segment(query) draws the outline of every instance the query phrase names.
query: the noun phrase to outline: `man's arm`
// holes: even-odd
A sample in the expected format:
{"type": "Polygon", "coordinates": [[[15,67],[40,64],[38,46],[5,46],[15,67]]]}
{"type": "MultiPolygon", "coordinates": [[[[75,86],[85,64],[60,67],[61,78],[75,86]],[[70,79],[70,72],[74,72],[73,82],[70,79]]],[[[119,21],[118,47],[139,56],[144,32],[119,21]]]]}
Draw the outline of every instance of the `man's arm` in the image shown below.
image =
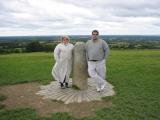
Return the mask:
{"type": "Polygon", "coordinates": [[[103,44],[102,42],[104,53],[104,59],[107,59],[109,54],[109,47],[107,43],[103,40],[103,44]]]}

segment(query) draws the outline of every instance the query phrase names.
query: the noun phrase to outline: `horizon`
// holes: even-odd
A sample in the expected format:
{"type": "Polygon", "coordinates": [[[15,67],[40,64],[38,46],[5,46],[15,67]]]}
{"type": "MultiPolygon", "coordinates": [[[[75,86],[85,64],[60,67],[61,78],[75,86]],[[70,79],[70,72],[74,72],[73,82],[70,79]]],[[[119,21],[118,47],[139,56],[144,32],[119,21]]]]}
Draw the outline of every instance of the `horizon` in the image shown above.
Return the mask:
{"type": "MultiPolygon", "coordinates": [[[[145,35],[141,34],[132,34],[134,35],[130,34],[118,34],[120,35],[116,34],[105,34],[101,35],[98,36],[160,36],[160,34],[155,35],[157,34],[145,34],[147,35],[143,34],[145,35]]],[[[41,37],[42,36],[44,37],[47,36],[45,37],[50,36],[64,36],[62,35],[7,35],[9,36],[5,35],[7,36],[1,36],[0,34],[0,37],[37,37],[35,36],[39,37],[37,36],[41,37]]],[[[71,34],[67,36],[92,36],[90,35],[85,34],[87,35],[84,34],[84,35],[79,34],[71,34]]]]}

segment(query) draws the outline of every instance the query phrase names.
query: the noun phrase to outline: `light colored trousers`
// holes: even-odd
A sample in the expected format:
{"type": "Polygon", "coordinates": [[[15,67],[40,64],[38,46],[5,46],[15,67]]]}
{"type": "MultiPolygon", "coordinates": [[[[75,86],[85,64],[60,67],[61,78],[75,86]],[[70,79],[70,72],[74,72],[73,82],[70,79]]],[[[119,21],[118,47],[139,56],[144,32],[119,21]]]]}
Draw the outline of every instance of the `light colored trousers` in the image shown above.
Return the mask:
{"type": "Polygon", "coordinates": [[[88,72],[90,76],[90,77],[94,79],[96,83],[96,87],[99,88],[101,88],[101,86],[105,85],[106,81],[105,80],[106,71],[105,60],[101,60],[103,61],[95,61],[97,62],[92,61],[88,61],[88,72]]]}

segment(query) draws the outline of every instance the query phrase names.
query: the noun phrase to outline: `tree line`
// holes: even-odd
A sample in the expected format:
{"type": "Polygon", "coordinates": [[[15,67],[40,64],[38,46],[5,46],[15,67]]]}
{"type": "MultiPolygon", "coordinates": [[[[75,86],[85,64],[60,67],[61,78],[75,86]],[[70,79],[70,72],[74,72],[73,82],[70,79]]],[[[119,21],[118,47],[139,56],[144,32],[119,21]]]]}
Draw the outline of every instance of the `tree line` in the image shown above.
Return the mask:
{"type": "Polygon", "coordinates": [[[29,42],[21,42],[17,41],[19,42],[6,42],[0,43],[0,53],[16,53],[31,52],[40,52],[42,51],[49,52],[53,51],[55,47],[57,44],[58,43],[48,42],[33,41],[29,42]]]}
{"type": "MultiPolygon", "coordinates": [[[[58,41],[40,41],[34,40],[36,41],[14,41],[0,42],[0,54],[15,53],[32,52],[43,52],[41,51],[48,52],[53,52],[54,50],[54,49],[58,43],[58,41]]],[[[129,41],[124,41],[118,40],[120,41],[116,41],[110,40],[112,41],[107,41],[108,45],[109,44],[110,49],[160,49],[160,41],[129,41]]],[[[70,41],[74,44],[77,42],[75,41],[70,41]]]]}

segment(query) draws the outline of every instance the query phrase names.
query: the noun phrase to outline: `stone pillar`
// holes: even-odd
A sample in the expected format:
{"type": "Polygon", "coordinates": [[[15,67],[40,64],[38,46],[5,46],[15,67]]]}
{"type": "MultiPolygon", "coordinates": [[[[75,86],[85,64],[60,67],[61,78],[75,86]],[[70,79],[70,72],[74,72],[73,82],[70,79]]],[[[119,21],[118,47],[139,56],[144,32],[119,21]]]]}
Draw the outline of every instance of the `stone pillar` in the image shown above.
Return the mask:
{"type": "Polygon", "coordinates": [[[72,81],[73,83],[72,84],[77,87],[81,90],[83,90],[87,89],[88,85],[87,83],[88,75],[86,56],[85,47],[85,43],[81,42],[77,42],[75,45],[74,49],[73,50],[73,73],[72,77],[73,75],[72,81]]]}

